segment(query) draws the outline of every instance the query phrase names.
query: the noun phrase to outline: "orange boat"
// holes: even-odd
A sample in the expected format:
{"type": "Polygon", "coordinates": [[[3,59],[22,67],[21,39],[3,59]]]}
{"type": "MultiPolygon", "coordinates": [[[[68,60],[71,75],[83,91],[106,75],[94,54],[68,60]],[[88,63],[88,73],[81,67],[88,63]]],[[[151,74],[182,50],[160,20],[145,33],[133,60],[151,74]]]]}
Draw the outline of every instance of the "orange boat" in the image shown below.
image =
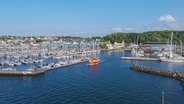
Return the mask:
{"type": "Polygon", "coordinates": [[[100,63],[100,59],[98,57],[94,56],[90,61],[89,59],[89,65],[96,65],[100,63]]]}

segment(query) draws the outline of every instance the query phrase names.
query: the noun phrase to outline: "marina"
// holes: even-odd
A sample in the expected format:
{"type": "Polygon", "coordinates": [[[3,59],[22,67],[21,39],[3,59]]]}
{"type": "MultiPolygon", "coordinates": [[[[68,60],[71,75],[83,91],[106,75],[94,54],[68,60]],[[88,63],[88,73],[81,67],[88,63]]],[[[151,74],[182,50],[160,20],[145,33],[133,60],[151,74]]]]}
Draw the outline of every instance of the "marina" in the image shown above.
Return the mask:
{"type": "Polygon", "coordinates": [[[131,60],[121,60],[121,56],[128,57],[130,54],[130,52],[125,52],[122,50],[118,51],[111,51],[110,53],[106,52],[102,52],[97,56],[103,61],[99,64],[94,66],[89,66],[87,61],[82,63],[59,68],[56,70],[48,70],[43,74],[32,77],[33,76],[0,76],[0,85],[1,83],[0,92],[1,90],[0,96],[1,98],[0,103],[12,103],[16,104],[29,103],[34,101],[34,103],[46,103],[50,101],[55,101],[52,103],[68,103],[66,102],[75,103],[102,103],[111,104],[115,102],[118,103],[124,102],[129,103],[143,104],[144,102],[157,104],[161,102],[162,90],[165,94],[165,104],[181,104],[184,102],[183,97],[183,87],[179,84],[180,82],[172,78],[160,77],[142,73],[135,71],[129,69],[134,64],[151,67],[157,66],[157,68],[162,69],[180,72],[184,73],[183,68],[183,64],[177,64],[158,61],[136,61],[132,62],[131,60]],[[74,99],[76,100],[71,100],[71,98],[74,99]]]}
{"type": "Polygon", "coordinates": [[[36,75],[45,73],[45,71],[50,70],[56,69],[84,62],[89,61],[89,59],[93,57],[94,55],[98,55],[101,51],[98,49],[94,49],[94,44],[84,43],[80,44],[76,43],[59,43],[53,42],[55,43],[48,43],[46,44],[44,43],[39,46],[33,47],[28,44],[27,45],[26,47],[22,47],[18,46],[16,47],[12,47],[0,48],[0,75],[16,75],[21,76],[19,75],[26,76],[34,76],[36,75]],[[62,44],[62,48],[60,47],[62,44]]]}
{"type": "Polygon", "coordinates": [[[0,95],[0,104],[184,104],[184,17],[184,5],[184,0],[140,0],[58,0],[2,0],[0,4],[0,95]]]}

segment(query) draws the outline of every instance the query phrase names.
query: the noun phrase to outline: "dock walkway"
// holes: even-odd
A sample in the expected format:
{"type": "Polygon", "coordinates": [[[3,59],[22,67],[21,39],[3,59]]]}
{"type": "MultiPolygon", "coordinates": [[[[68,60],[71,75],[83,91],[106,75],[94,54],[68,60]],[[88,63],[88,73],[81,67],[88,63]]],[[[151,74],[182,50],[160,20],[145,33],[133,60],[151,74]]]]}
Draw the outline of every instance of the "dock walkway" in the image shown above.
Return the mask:
{"type": "Polygon", "coordinates": [[[144,61],[162,61],[160,59],[156,58],[152,58],[138,57],[121,57],[121,59],[126,60],[131,60],[144,61]]]}
{"type": "Polygon", "coordinates": [[[69,66],[81,63],[87,62],[89,60],[84,60],[82,61],[77,62],[73,62],[63,65],[61,65],[56,67],[52,66],[54,67],[44,68],[46,67],[42,68],[37,68],[30,70],[0,70],[0,75],[9,76],[35,76],[41,74],[43,74],[47,71],[56,69],[69,66]]]}
{"type": "Polygon", "coordinates": [[[90,60],[83,60],[85,61],[81,61],[74,63],[70,63],[56,67],[52,67],[48,69],[44,69],[47,71],[47,70],[51,70],[60,68],[69,66],[82,63],[89,61],[90,60]]]}
{"type": "Polygon", "coordinates": [[[36,69],[34,70],[0,70],[0,75],[5,75],[18,76],[33,76],[45,73],[45,70],[42,70],[36,69]]]}

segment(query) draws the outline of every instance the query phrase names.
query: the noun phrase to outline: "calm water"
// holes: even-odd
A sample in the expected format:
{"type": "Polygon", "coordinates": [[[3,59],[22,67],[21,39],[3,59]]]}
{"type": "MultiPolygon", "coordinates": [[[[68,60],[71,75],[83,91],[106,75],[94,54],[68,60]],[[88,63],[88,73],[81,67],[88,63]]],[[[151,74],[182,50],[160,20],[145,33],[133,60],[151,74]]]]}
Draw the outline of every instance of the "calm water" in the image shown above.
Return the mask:
{"type": "Polygon", "coordinates": [[[119,59],[123,56],[127,56],[131,54],[127,52],[119,51],[117,52],[106,53],[102,52],[100,56],[103,61],[100,65],[91,67],[87,66],[87,63],[84,63],[63,68],[46,72],[46,74],[35,77],[0,77],[0,104],[43,104],[47,103],[52,104],[61,104],[68,103],[77,104],[81,103],[82,104],[90,103],[98,104],[96,103],[107,104],[160,104],[162,90],[165,92],[165,104],[184,104],[184,92],[178,81],[170,78],[161,77],[133,71],[129,67],[133,64],[139,64],[149,66],[184,72],[184,65],[180,64],[171,64],[164,62],[155,62],[127,61],[119,59]]]}

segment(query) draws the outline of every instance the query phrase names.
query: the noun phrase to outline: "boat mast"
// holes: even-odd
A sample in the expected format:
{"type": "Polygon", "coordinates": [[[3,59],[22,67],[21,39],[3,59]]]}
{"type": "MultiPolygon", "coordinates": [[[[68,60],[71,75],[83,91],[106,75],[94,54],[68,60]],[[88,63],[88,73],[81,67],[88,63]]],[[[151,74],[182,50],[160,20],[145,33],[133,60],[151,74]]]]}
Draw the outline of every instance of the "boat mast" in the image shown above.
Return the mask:
{"type": "Polygon", "coordinates": [[[137,44],[138,46],[138,41],[139,37],[137,34],[137,44]]]}
{"type": "Polygon", "coordinates": [[[172,45],[173,35],[173,31],[171,34],[171,39],[170,44],[171,42],[170,47],[170,58],[174,57],[173,56],[172,51],[172,45]]]}
{"type": "Polygon", "coordinates": [[[180,47],[181,51],[181,57],[182,55],[182,49],[183,51],[182,47],[183,49],[182,44],[182,40],[180,40],[181,47],[180,45],[181,49],[180,47]]]}

